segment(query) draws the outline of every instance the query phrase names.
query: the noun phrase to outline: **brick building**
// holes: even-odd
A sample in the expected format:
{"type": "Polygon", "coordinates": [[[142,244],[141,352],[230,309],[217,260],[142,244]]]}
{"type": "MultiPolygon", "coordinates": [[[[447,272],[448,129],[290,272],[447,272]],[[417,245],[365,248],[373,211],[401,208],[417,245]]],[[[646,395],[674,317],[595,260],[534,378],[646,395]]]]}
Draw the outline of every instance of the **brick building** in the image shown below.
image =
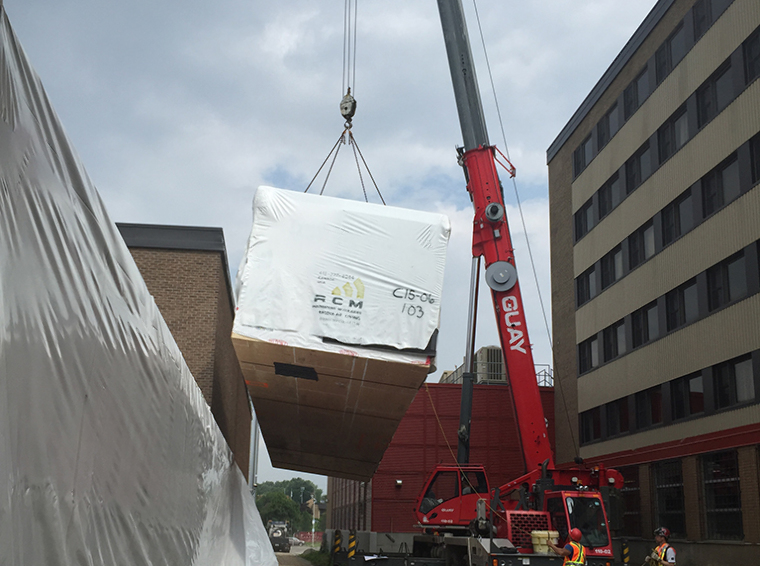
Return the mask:
{"type": "Polygon", "coordinates": [[[222,228],[212,228],[125,224],[117,225],[154,299],[208,404],[243,474],[248,476],[252,413],[245,383],[230,339],[234,314],[234,302],[222,228]]]}
{"type": "MultiPolygon", "coordinates": [[[[422,386],[400,424],[371,481],[363,482],[329,477],[327,486],[328,500],[326,525],[328,529],[351,529],[382,532],[417,532],[414,506],[428,476],[438,463],[455,463],[456,457],[461,395],[461,384],[431,384],[422,386]]],[[[525,473],[515,420],[511,388],[505,385],[479,384],[474,386],[470,444],[471,462],[484,465],[492,487],[496,487],[525,473]]],[[[550,443],[554,438],[554,390],[549,387],[541,387],[540,391],[544,412],[548,418],[550,443]]]]}
{"type": "Polygon", "coordinates": [[[756,564],[760,541],[760,501],[758,468],[760,433],[760,89],[760,5],[757,0],[659,0],[548,150],[555,378],[565,396],[556,403],[556,420],[573,424],[557,430],[557,461],[570,462],[576,455],[620,468],[626,479],[626,536],[635,542],[631,561],[636,564],[652,546],[653,529],[660,524],[671,529],[681,564],[756,564]]]}

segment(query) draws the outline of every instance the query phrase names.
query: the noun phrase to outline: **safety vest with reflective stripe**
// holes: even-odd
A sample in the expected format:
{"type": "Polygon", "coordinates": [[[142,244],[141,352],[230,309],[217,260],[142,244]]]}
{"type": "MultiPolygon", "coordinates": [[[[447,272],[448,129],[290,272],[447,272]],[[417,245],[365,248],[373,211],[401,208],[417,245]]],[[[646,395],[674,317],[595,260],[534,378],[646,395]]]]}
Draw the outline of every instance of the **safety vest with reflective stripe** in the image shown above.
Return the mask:
{"type": "MultiPolygon", "coordinates": [[[[672,547],[666,542],[656,548],[655,551],[657,554],[659,559],[665,561],[667,561],[666,556],[667,550],[672,547]]],[[[675,549],[673,549],[674,555],[675,553],[675,549]]]]}
{"type": "Polygon", "coordinates": [[[563,566],[586,566],[586,558],[585,547],[577,542],[572,541],[568,543],[573,549],[573,555],[566,557],[563,563],[563,566]]]}

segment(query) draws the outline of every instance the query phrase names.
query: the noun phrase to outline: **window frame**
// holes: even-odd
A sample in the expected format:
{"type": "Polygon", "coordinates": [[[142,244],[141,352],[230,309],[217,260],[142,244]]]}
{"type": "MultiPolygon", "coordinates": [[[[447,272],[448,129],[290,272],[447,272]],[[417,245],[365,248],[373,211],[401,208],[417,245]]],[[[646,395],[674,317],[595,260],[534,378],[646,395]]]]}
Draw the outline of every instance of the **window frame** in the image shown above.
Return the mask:
{"type": "Polygon", "coordinates": [[[754,386],[754,369],[751,354],[746,354],[712,366],[713,396],[714,407],[717,412],[751,404],[757,403],[757,392],[754,386]],[[750,374],[748,384],[752,390],[752,397],[747,399],[739,399],[739,385],[737,379],[737,370],[738,366],[749,367],[750,374]]]}
{"type": "Polygon", "coordinates": [[[596,287],[596,265],[593,265],[576,279],[576,305],[579,307],[596,297],[598,293],[596,287]]]}
{"type": "Polygon", "coordinates": [[[656,82],[658,86],[672,71],[685,56],[687,51],[686,42],[685,26],[681,22],[657,50],[655,56],[655,66],[656,82]],[[680,33],[680,40],[683,44],[683,52],[679,55],[674,53],[675,42],[680,33]]]}
{"type": "Polygon", "coordinates": [[[632,348],[636,349],[660,337],[659,326],[659,311],[657,301],[653,301],[632,313],[631,320],[632,348]],[[656,334],[653,336],[650,330],[652,326],[650,319],[653,312],[654,316],[654,322],[656,325],[656,334]]]}
{"type": "Polygon", "coordinates": [[[696,277],[687,281],[678,287],[668,292],[665,297],[666,305],[666,332],[674,331],[699,319],[700,314],[699,312],[698,297],[697,300],[697,311],[693,317],[687,316],[686,289],[693,289],[696,294],[697,291],[696,277]]]}
{"type": "Polygon", "coordinates": [[[618,245],[600,259],[601,277],[601,290],[604,290],[622,278],[624,274],[622,262],[623,263],[622,246],[618,245]],[[612,279],[609,278],[611,275],[612,279]]]}
{"type": "Polygon", "coordinates": [[[655,516],[658,524],[667,524],[671,531],[671,536],[679,538],[685,536],[685,520],[686,520],[682,461],[680,459],[656,462],[653,466],[653,480],[655,496],[655,516]]]}
{"type": "Polygon", "coordinates": [[[747,264],[743,249],[708,269],[707,274],[708,300],[708,311],[713,312],[723,307],[745,298],[748,292],[747,275],[747,264]],[[732,266],[738,265],[741,261],[741,270],[739,282],[734,282],[732,278],[732,266]],[[737,283],[741,284],[739,288],[734,287],[737,283]]]}
{"type": "Polygon", "coordinates": [[[698,371],[679,378],[670,382],[671,390],[671,417],[673,421],[679,421],[688,419],[697,415],[704,415],[705,411],[705,398],[704,389],[705,381],[702,372],[698,371]],[[701,409],[697,410],[693,407],[694,401],[692,398],[692,382],[696,382],[698,379],[702,390],[701,405],[701,409]]]}
{"type": "Polygon", "coordinates": [[[664,247],[672,243],[689,231],[695,226],[694,217],[694,207],[692,198],[693,194],[690,187],[670,203],[662,209],[661,219],[662,225],[662,245],[664,247]],[[688,201],[689,204],[690,216],[689,222],[685,223],[682,213],[683,210],[682,205],[688,201]],[[670,218],[672,218],[672,234],[669,228],[670,218]]]}
{"type": "Polygon", "coordinates": [[[740,467],[737,449],[716,452],[700,456],[703,482],[704,508],[705,527],[708,540],[745,540],[742,510],[740,467]],[[724,531],[733,523],[739,526],[739,530],[732,533],[724,531]],[[737,502],[738,506],[720,506],[720,502],[727,503],[731,501],[737,502]],[[734,521],[729,521],[730,517],[734,517],[734,521]]]}
{"type": "Polygon", "coordinates": [[[742,45],[744,60],[745,84],[747,85],[760,75],[760,27],[744,41],[742,45]]]}
{"type": "Polygon", "coordinates": [[[628,249],[629,271],[642,264],[655,255],[656,251],[655,245],[654,224],[651,219],[638,229],[628,237],[628,249]]]}
{"type": "Polygon", "coordinates": [[[593,198],[589,198],[574,215],[575,221],[575,241],[577,242],[585,236],[590,231],[595,227],[595,220],[593,206],[593,198]]]}

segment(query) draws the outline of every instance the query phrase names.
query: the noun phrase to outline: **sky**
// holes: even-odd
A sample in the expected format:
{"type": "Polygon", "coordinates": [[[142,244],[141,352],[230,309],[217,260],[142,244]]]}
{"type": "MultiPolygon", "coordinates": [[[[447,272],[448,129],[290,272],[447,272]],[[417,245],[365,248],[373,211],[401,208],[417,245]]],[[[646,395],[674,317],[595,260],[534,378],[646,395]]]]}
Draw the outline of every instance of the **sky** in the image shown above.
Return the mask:
{"type": "MultiPolygon", "coordinates": [[[[251,226],[251,205],[256,186],[267,185],[303,191],[344,129],[338,106],[343,92],[344,2],[233,0],[132,0],[126,3],[97,0],[0,0],[66,131],[115,222],[223,227],[233,281],[251,226]]],[[[503,175],[506,205],[535,363],[551,365],[548,190],[546,150],[654,5],[656,0],[525,0],[519,2],[463,0],[491,143],[509,155],[517,170],[516,184],[523,216],[511,181],[503,175]]],[[[352,132],[387,204],[449,215],[452,225],[444,282],[436,372],[428,380],[437,382],[442,371],[462,364],[465,347],[471,256],[471,207],[455,151],[462,141],[437,7],[433,0],[358,0],[354,92],[358,104],[352,132]]],[[[354,159],[344,147],[325,188],[326,195],[364,200],[354,159]]],[[[475,348],[499,343],[490,296],[482,284],[475,348]]],[[[261,442],[258,482],[304,477],[325,488],[325,477],[274,469],[261,442]]],[[[370,202],[380,202],[365,173],[370,202]]]]}

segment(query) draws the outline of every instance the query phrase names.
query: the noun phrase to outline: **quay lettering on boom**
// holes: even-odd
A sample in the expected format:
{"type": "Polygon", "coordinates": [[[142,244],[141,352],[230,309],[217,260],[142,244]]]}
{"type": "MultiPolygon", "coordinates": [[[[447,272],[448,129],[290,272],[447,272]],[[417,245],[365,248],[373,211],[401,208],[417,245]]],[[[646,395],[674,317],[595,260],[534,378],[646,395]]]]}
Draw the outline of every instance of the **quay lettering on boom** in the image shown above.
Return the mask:
{"type": "Polygon", "coordinates": [[[522,322],[519,320],[520,314],[516,297],[512,296],[507,296],[502,299],[502,308],[504,312],[504,318],[510,337],[510,349],[518,351],[524,354],[528,354],[523,347],[524,341],[524,335],[523,331],[515,327],[521,326],[522,322]],[[513,322],[510,318],[517,316],[518,320],[513,322]]]}

